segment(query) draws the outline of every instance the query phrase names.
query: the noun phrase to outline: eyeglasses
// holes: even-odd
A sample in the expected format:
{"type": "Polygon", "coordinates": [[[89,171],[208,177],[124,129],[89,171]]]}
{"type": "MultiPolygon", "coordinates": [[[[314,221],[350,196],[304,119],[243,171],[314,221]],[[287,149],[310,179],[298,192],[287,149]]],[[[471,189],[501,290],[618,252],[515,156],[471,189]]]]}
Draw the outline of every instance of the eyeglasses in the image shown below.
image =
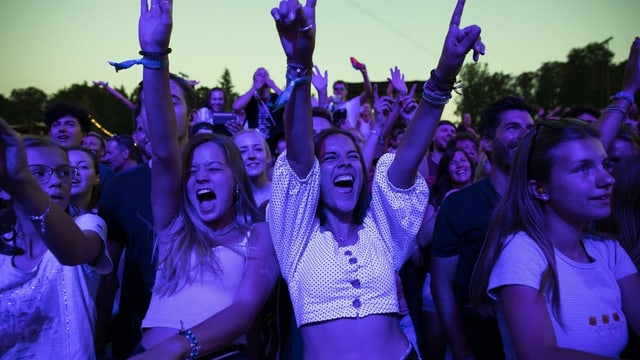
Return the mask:
{"type": "Polygon", "coordinates": [[[30,171],[36,180],[41,184],[47,184],[50,180],[53,173],[55,172],[58,178],[63,181],[70,181],[77,175],[78,169],[70,166],[62,166],[55,169],[44,165],[29,165],[28,167],[30,171]]]}

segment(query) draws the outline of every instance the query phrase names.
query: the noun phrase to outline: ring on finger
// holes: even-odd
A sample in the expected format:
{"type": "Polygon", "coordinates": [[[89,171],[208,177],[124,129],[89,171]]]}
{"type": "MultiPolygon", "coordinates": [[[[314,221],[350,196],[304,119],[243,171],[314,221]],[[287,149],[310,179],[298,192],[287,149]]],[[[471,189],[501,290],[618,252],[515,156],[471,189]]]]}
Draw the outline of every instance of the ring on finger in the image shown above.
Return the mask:
{"type": "Polygon", "coordinates": [[[299,29],[299,31],[303,32],[311,30],[314,27],[310,24],[306,26],[299,29]]]}

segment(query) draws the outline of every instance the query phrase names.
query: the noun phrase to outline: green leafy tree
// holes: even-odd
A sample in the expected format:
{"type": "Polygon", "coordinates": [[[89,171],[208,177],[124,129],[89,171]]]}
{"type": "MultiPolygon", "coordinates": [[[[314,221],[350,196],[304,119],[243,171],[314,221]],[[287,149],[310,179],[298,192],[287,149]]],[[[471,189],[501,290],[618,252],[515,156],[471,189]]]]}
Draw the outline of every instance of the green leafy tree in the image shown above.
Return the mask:
{"type": "Polygon", "coordinates": [[[534,102],[545,109],[551,109],[560,104],[559,99],[559,95],[561,90],[562,78],[565,71],[566,64],[561,62],[546,62],[536,71],[537,75],[537,86],[534,92],[534,102]]]}
{"type": "Polygon", "coordinates": [[[584,103],[600,107],[604,107],[608,102],[607,98],[610,94],[610,69],[612,66],[613,53],[609,50],[605,43],[591,43],[581,48],[572,49],[568,54],[561,85],[561,90],[558,100],[564,104],[569,105],[580,104],[584,103]]]}
{"type": "Polygon", "coordinates": [[[43,119],[44,109],[48,98],[46,93],[42,90],[35,87],[26,87],[28,88],[15,89],[11,91],[9,99],[11,103],[7,103],[8,109],[7,120],[16,127],[19,132],[27,134],[32,134],[36,135],[45,133],[43,119]]]}
{"type": "Polygon", "coordinates": [[[491,73],[486,63],[478,64],[465,64],[460,73],[459,77],[462,81],[463,86],[462,91],[463,96],[457,98],[456,103],[457,107],[454,113],[458,115],[469,112],[474,120],[479,119],[483,111],[489,104],[502,97],[515,94],[517,93],[513,84],[513,76],[501,72],[491,73]]]}
{"type": "MultiPolygon", "coordinates": [[[[85,82],[81,84],[74,84],[55,93],[51,99],[50,103],[61,102],[68,102],[82,107],[88,111],[92,118],[99,122],[105,128],[110,132],[124,134],[130,134],[133,128],[132,121],[132,113],[127,107],[114,97],[99,87],[90,85],[85,82]]],[[[118,89],[126,97],[127,95],[123,87],[118,89]]]]}
{"type": "Polygon", "coordinates": [[[229,111],[231,105],[235,99],[239,96],[237,92],[235,92],[234,87],[232,80],[231,74],[228,68],[225,67],[223,73],[218,81],[217,86],[223,89],[225,96],[226,101],[225,104],[225,111],[229,111]]]}

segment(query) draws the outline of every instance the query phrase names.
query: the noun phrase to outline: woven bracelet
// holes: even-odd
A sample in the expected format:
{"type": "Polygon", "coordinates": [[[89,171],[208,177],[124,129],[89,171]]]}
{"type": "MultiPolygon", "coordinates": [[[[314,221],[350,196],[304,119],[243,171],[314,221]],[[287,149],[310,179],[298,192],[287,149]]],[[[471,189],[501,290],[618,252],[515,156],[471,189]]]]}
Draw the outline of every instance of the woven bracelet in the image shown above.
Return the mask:
{"type": "Polygon", "coordinates": [[[172,52],[172,48],[168,48],[167,50],[160,52],[151,52],[145,51],[143,50],[139,51],[139,55],[143,56],[145,58],[156,60],[161,59],[166,56],[172,52]]]}

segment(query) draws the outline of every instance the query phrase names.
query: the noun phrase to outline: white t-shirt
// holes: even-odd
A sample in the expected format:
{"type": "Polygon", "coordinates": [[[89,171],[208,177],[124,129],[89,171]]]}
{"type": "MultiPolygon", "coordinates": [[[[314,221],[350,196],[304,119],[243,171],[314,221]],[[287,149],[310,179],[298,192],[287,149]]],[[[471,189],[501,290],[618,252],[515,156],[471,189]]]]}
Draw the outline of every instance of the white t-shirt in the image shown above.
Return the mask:
{"type": "MultiPolygon", "coordinates": [[[[6,360],[23,359],[95,359],[95,353],[93,343],[96,311],[94,302],[101,274],[108,273],[112,266],[106,249],[94,268],[88,265],[62,266],[50,251],[46,252],[38,265],[30,272],[21,272],[12,265],[12,257],[0,254],[0,342],[0,359],[6,360]]],[[[84,214],[76,218],[76,224],[83,230],[90,230],[95,232],[106,242],[106,226],[103,220],[95,214],[84,214]]]]}
{"type": "Polygon", "coordinates": [[[345,109],[347,113],[347,120],[351,127],[353,128],[357,127],[359,121],[361,108],[360,100],[360,96],[357,96],[347,101],[339,104],[332,104],[331,110],[332,112],[339,109],[345,109]]]}
{"type": "MultiPolygon", "coordinates": [[[[620,290],[616,281],[637,272],[628,255],[616,241],[585,237],[583,243],[587,253],[595,261],[588,263],[576,262],[556,250],[555,257],[559,282],[560,302],[560,314],[564,327],[560,324],[553,314],[550,294],[545,292],[545,299],[555,334],[557,347],[573,349],[595,354],[617,358],[626,345],[628,336],[627,322],[622,309],[620,290]]],[[[542,274],[547,266],[547,262],[539,246],[525,232],[520,232],[509,238],[493,269],[489,280],[488,293],[495,300],[497,295],[497,288],[507,285],[523,285],[539,290],[542,274]]],[[[495,308],[507,359],[518,359],[509,335],[503,314],[499,306],[495,308]]]]}

